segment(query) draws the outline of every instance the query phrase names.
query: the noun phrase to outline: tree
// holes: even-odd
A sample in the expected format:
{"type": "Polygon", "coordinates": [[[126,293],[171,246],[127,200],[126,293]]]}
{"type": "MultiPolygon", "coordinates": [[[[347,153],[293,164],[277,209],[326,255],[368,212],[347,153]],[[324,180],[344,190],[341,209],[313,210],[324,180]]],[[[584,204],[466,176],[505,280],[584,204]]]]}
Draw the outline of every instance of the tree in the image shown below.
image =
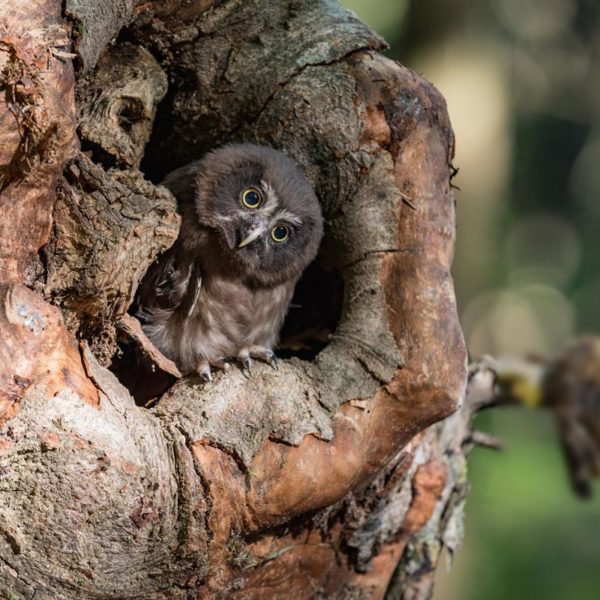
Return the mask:
{"type": "Polygon", "coordinates": [[[457,317],[450,269],[454,237],[454,203],[451,184],[453,137],[443,98],[428,81],[380,55],[386,43],[333,0],[146,2],[127,0],[11,0],[0,9],[0,204],[0,294],[0,590],[10,598],[427,598],[441,548],[458,546],[466,484],[465,455],[476,436],[470,429],[471,414],[491,397],[491,372],[475,368],[467,396],[466,350],[457,317]],[[176,239],[179,221],[174,197],[156,183],[169,170],[229,141],[251,141],[282,149],[301,163],[322,201],[327,225],[322,251],[300,286],[304,307],[289,318],[295,354],[275,373],[260,365],[250,380],[234,369],[207,386],[194,377],[177,378],[178,370],[151,347],[127,311],[144,270],[176,239]],[[145,361],[119,359],[120,347],[135,347],[145,361]],[[143,396],[161,396],[148,408],[143,396]],[[143,372],[144,361],[159,377],[143,372]]]}

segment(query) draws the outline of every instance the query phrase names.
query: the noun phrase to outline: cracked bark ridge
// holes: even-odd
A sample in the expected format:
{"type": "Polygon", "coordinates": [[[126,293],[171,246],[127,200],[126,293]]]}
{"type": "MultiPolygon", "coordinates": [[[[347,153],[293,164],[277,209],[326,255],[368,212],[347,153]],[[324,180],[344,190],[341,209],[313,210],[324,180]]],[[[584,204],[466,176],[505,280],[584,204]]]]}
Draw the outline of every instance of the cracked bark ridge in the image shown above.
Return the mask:
{"type": "Polygon", "coordinates": [[[94,67],[101,53],[122,27],[130,21],[135,0],[96,0],[92,2],[85,0],[64,0],[64,13],[73,23],[72,34],[74,42],[74,48],[77,52],[84,70],[88,70],[94,67]]]}
{"type": "Polygon", "coordinates": [[[37,259],[37,250],[48,240],[51,224],[51,214],[56,183],[67,161],[75,155],[78,145],[75,129],[75,108],[73,92],[74,77],[72,64],[68,58],[71,45],[67,23],[61,16],[60,4],[54,0],[33,0],[25,4],[10,0],[0,6],[0,211],[3,217],[0,222],[0,281],[33,281],[40,269],[37,259]]]}
{"type": "Polygon", "coordinates": [[[102,56],[93,74],[80,80],[77,86],[77,102],[80,107],[79,132],[85,146],[98,151],[101,159],[124,166],[139,167],[152,127],[157,106],[167,91],[167,77],[150,53],[144,49],[130,44],[120,44],[107,49],[102,56]]]}
{"type": "MultiPolygon", "coordinates": [[[[18,343],[30,344],[27,356],[15,355],[1,365],[5,420],[0,430],[0,591],[39,598],[103,598],[283,598],[381,598],[402,554],[422,530],[438,527],[458,478],[452,462],[452,419],[423,431],[458,408],[465,390],[466,354],[456,314],[450,270],[454,238],[454,204],[449,179],[453,139],[443,99],[433,87],[407,69],[376,54],[384,42],[332,0],[269,2],[265,0],[179,3],[175,0],[162,4],[147,2],[134,9],[138,20],[121,35],[121,43],[146,46],[172,82],[141,166],[154,178],[222,142],[252,141],[280,148],[300,162],[320,197],[326,221],[325,241],[319,259],[323,269],[341,274],[345,290],[341,319],[329,345],[312,362],[286,359],[277,374],[261,364],[250,381],[235,370],[219,375],[210,387],[191,377],[179,380],[151,411],[136,407],[127,392],[85,347],[79,356],[62,320],[47,318],[39,331],[0,318],[6,357],[18,343]],[[27,361],[52,368],[31,376],[27,361]],[[13,374],[23,372],[34,382],[21,387],[13,374]],[[62,367],[68,363],[77,377],[67,377],[62,367]],[[55,375],[55,389],[44,384],[55,375]],[[54,339],[70,340],[56,347],[54,339]]],[[[46,254],[48,296],[63,307],[69,328],[90,339],[101,361],[107,362],[113,346],[96,342],[95,322],[106,333],[121,317],[141,275],[155,255],[176,233],[173,199],[117,158],[119,169],[105,170],[125,146],[110,152],[98,144],[65,171],[52,239],[46,254]]],[[[119,72],[118,65],[102,61],[79,85],[80,115],[92,115],[93,90],[105,72],[119,72]]],[[[11,293],[22,295],[27,314],[53,312],[38,296],[13,285],[11,293]]],[[[160,96],[161,75],[148,77],[152,102],[160,96]]]]}
{"type": "Polygon", "coordinates": [[[47,267],[45,294],[66,310],[66,319],[70,329],[89,341],[92,348],[103,364],[108,364],[115,350],[115,321],[124,314],[131,303],[138,284],[148,267],[159,253],[170,247],[177,237],[180,222],[175,199],[165,188],[156,187],[148,183],[140,172],[135,170],[122,171],[114,169],[107,171],[90,161],[85,155],[81,155],[65,172],[65,179],[60,187],[54,214],[55,222],[52,238],[44,250],[47,267]]]}

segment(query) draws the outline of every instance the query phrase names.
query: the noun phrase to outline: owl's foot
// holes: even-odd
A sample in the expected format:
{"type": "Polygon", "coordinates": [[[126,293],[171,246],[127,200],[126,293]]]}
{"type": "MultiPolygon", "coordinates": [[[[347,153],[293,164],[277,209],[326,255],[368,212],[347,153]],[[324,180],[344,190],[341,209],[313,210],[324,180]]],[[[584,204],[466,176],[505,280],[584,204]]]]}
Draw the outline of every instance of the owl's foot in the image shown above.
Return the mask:
{"type": "Polygon", "coordinates": [[[238,354],[237,359],[242,367],[242,371],[247,377],[251,376],[252,358],[257,359],[267,363],[275,370],[278,370],[277,358],[271,349],[257,345],[242,349],[238,354]]]}
{"type": "Polygon", "coordinates": [[[202,360],[198,365],[196,371],[205,382],[212,382],[212,376],[211,367],[227,371],[230,367],[230,363],[222,359],[215,359],[210,361],[202,360]]]}
{"type": "Polygon", "coordinates": [[[201,361],[196,369],[201,378],[206,382],[212,382],[212,376],[211,372],[210,365],[207,361],[201,361]]]}

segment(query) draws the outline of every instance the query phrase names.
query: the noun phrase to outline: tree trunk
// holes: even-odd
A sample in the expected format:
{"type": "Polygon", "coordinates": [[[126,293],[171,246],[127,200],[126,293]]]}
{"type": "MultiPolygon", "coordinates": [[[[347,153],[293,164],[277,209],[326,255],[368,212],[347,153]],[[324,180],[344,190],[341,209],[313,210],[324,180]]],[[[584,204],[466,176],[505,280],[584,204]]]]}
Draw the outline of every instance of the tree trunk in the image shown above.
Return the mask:
{"type": "Polygon", "coordinates": [[[441,547],[454,551],[459,541],[472,403],[461,406],[466,384],[466,352],[456,313],[450,268],[454,241],[454,202],[450,182],[453,136],[443,99],[430,83],[380,54],[385,42],[332,0],[235,1],[11,0],[0,9],[0,206],[0,331],[0,591],[10,598],[384,598],[427,598],[441,547]],[[176,239],[179,223],[175,200],[167,190],[151,183],[210,149],[232,141],[251,141],[280,148],[303,166],[322,203],[327,228],[319,257],[298,286],[303,308],[291,311],[283,341],[288,356],[277,373],[258,364],[250,380],[234,369],[205,384],[195,377],[177,378],[178,370],[150,347],[127,311],[144,270],[176,239]],[[162,377],[166,393],[144,373],[144,363],[162,377]],[[132,347],[146,357],[132,361],[118,355],[132,347]],[[151,408],[140,404],[155,396],[151,408]]]}

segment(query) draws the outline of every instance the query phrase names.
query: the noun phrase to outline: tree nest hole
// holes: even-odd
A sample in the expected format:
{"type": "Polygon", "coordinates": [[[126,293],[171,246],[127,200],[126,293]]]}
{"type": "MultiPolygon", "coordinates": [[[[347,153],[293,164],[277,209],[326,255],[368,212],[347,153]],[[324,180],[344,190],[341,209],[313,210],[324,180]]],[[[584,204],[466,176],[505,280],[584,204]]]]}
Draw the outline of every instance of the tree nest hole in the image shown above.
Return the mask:
{"type": "MultiPolygon", "coordinates": [[[[342,277],[338,271],[324,267],[318,256],[302,275],[296,286],[280,335],[279,343],[276,349],[277,356],[282,359],[295,357],[302,360],[311,361],[326,347],[336,329],[341,315],[344,291],[342,277]]],[[[132,395],[138,405],[150,406],[175,383],[176,378],[160,369],[142,353],[138,347],[125,337],[119,337],[118,351],[113,358],[109,368],[132,395]]]]}

